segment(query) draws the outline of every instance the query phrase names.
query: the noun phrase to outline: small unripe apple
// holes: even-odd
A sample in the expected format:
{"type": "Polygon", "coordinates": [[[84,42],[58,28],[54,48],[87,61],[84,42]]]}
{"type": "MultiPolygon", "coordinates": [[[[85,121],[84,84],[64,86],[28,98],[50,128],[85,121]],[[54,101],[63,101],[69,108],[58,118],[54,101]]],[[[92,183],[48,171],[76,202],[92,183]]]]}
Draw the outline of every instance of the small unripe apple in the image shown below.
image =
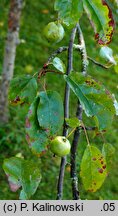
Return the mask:
{"type": "Polygon", "coordinates": [[[69,140],[64,136],[58,136],[56,137],[51,141],[50,146],[50,150],[56,155],[60,157],[62,157],[68,154],[69,154],[71,146],[69,140]]]}
{"type": "Polygon", "coordinates": [[[46,37],[49,42],[56,43],[60,42],[63,38],[64,36],[64,30],[63,26],[59,23],[54,22],[50,22],[44,29],[44,36],[46,37]]]}
{"type": "Polygon", "coordinates": [[[25,70],[27,73],[31,73],[33,70],[33,66],[31,65],[26,65],[25,70]]]}

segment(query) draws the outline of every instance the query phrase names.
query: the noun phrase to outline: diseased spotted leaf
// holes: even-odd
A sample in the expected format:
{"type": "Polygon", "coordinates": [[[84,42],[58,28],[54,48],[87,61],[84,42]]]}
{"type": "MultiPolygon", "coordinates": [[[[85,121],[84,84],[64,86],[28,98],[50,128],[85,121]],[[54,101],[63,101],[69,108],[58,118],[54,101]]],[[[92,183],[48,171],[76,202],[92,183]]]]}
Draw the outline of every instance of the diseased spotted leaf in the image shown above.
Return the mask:
{"type": "Polygon", "coordinates": [[[78,21],[82,15],[83,11],[83,6],[82,1],[76,0],[56,0],[55,3],[54,7],[57,12],[58,10],[59,17],[62,21],[64,23],[68,26],[74,26],[78,21]]]}
{"type": "Polygon", "coordinates": [[[102,185],[103,184],[106,177],[107,176],[106,161],[102,154],[98,148],[94,146],[87,146],[87,147],[84,153],[81,163],[81,170],[80,175],[82,179],[83,184],[85,189],[86,190],[90,192],[96,192],[102,185]]]}
{"type": "Polygon", "coordinates": [[[95,33],[95,38],[100,45],[105,45],[110,44],[114,29],[114,21],[111,9],[110,8],[106,2],[105,0],[86,0],[81,0],[83,1],[83,5],[84,9],[87,14],[89,18],[95,33]]]}
{"type": "Polygon", "coordinates": [[[114,98],[105,88],[105,87],[94,80],[89,76],[85,77],[82,75],[78,73],[72,73],[68,76],[64,76],[71,89],[72,89],[76,96],[78,97],[83,109],[88,117],[93,117],[95,120],[96,126],[101,130],[107,129],[111,123],[113,116],[118,113],[116,113],[116,108],[114,104],[114,98]]]}
{"type": "Polygon", "coordinates": [[[17,77],[12,80],[10,84],[9,95],[9,100],[12,105],[17,105],[21,104],[25,102],[30,103],[33,101],[36,96],[37,92],[37,82],[35,78],[31,78],[33,77],[29,75],[28,76],[24,75],[23,76],[17,77]]]}

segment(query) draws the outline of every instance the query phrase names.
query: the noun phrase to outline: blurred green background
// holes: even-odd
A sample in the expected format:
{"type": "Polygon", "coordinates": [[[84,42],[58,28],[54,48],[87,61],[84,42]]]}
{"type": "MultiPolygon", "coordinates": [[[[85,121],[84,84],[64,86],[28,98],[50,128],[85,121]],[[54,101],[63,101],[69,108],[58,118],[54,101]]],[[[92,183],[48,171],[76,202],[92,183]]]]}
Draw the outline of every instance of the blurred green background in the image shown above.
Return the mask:
{"type": "MultiPolygon", "coordinates": [[[[48,0],[49,1],[39,0],[31,1],[25,0],[23,8],[21,21],[20,34],[21,44],[18,46],[17,51],[14,76],[22,74],[34,74],[39,70],[53,51],[58,48],[58,46],[68,45],[70,31],[65,26],[66,35],[62,42],[53,46],[47,42],[43,35],[43,29],[48,22],[54,21],[57,19],[57,15],[53,9],[53,5],[54,1],[48,0]]],[[[25,117],[27,113],[28,107],[19,106],[19,107],[10,107],[10,120],[8,124],[0,126],[0,199],[18,199],[19,195],[19,191],[16,193],[11,192],[9,188],[6,176],[2,168],[2,164],[4,159],[15,155],[20,152],[26,159],[34,157],[30,151],[25,138],[25,132],[24,127],[25,121],[25,117]]],[[[109,129],[104,135],[104,139],[115,147],[115,154],[112,163],[111,171],[100,190],[95,193],[89,193],[84,191],[80,177],[79,181],[80,199],[118,199],[118,145],[118,118],[115,117],[111,127],[109,129]]],[[[52,154],[49,152],[40,158],[40,165],[42,176],[42,180],[35,195],[30,199],[56,199],[56,187],[58,176],[60,161],[58,157],[54,158],[52,154]]],[[[89,74],[104,84],[106,88],[116,95],[116,99],[118,100],[118,72],[112,67],[107,70],[100,68],[89,61],[88,72],[89,74]]],[[[88,55],[98,61],[105,63],[99,56],[100,47],[96,43],[94,39],[94,32],[85,14],[81,17],[80,23],[85,39],[88,55]]],[[[9,0],[2,0],[0,3],[0,74],[2,70],[3,54],[5,39],[7,32],[7,23],[9,7],[9,0]]],[[[60,92],[63,98],[64,82],[60,75],[56,75],[48,74],[44,80],[43,78],[39,86],[39,90],[43,90],[44,81],[48,89],[54,89],[60,92]]],[[[117,43],[118,33],[117,22],[118,10],[114,1],[109,0],[109,3],[113,11],[114,17],[116,24],[115,32],[111,44],[108,46],[113,49],[114,55],[118,55],[118,48],[117,43]]],[[[66,168],[64,184],[64,199],[72,199],[70,172],[69,174],[70,168],[68,164],[66,168]]],[[[77,158],[77,172],[79,177],[80,163],[83,152],[86,146],[86,141],[83,132],[79,142],[77,158]]],[[[101,149],[103,142],[102,136],[94,137],[92,132],[88,132],[90,142],[96,144],[101,149]]],[[[71,91],[70,116],[75,116],[76,110],[76,104],[77,100],[71,91]]],[[[74,68],[76,71],[80,71],[81,59],[79,53],[74,53],[74,68]]],[[[84,123],[86,121],[88,126],[91,126],[91,120],[87,119],[83,114],[84,123]]],[[[61,55],[64,62],[66,63],[67,54],[65,53],[61,55]]]]}

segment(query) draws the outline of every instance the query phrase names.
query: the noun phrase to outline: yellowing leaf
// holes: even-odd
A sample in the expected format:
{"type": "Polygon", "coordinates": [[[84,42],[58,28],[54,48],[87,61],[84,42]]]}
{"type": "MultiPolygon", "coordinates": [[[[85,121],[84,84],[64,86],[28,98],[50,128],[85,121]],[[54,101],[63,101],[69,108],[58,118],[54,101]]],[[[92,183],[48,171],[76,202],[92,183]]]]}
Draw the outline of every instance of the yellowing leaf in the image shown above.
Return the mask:
{"type": "Polygon", "coordinates": [[[81,171],[80,173],[85,190],[89,191],[90,192],[94,192],[98,190],[102,185],[107,175],[106,162],[106,161],[99,149],[94,146],[87,146],[87,147],[84,153],[81,164],[81,171]]]}
{"type": "Polygon", "coordinates": [[[99,44],[104,45],[108,44],[112,41],[111,40],[113,34],[114,28],[114,20],[112,14],[112,12],[110,8],[106,2],[105,0],[81,0],[83,1],[83,5],[86,12],[94,29],[95,34],[95,38],[99,44]]]}

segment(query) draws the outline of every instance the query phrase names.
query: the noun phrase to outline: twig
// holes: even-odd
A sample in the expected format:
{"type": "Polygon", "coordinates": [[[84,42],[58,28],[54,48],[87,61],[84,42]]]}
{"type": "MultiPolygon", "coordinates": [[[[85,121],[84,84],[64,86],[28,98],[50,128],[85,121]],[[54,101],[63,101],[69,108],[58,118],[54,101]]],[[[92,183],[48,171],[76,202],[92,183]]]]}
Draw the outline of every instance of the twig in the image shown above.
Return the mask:
{"type": "Polygon", "coordinates": [[[46,73],[53,73],[57,74],[64,75],[64,73],[50,69],[41,69],[39,73],[38,74],[38,81],[39,81],[41,77],[46,75],[46,73]]]}
{"type": "MultiPolygon", "coordinates": [[[[78,145],[78,141],[80,136],[80,129],[81,128],[77,127],[74,134],[71,150],[71,172],[72,186],[73,198],[74,200],[78,200],[79,198],[78,181],[78,179],[76,173],[76,153],[78,145]]],[[[82,73],[86,76],[88,63],[86,49],[84,40],[82,32],[79,24],[77,24],[77,28],[79,39],[80,46],[79,44],[78,48],[81,55],[82,63],[82,73]]],[[[82,120],[82,108],[79,102],[78,100],[78,102],[76,114],[77,118],[80,120],[82,120]]]]}
{"type": "Polygon", "coordinates": [[[82,31],[78,22],[77,28],[78,36],[79,36],[79,40],[81,47],[81,49],[79,49],[81,55],[82,63],[81,67],[82,69],[81,68],[83,75],[86,75],[87,71],[88,62],[86,48],[84,39],[82,31]]]}
{"type": "MultiPolygon", "coordinates": [[[[56,56],[61,53],[68,50],[68,46],[62,46],[64,47],[60,47],[55,51],[54,51],[48,59],[48,61],[43,65],[43,69],[42,67],[39,72],[36,72],[33,76],[33,77],[38,74],[38,79],[39,81],[41,77],[47,74],[45,73],[47,72],[54,72],[60,74],[64,75],[62,74],[64,73],[53,71],[54,70],[47,71],[47,69],[51,62],[55,57],[56,56]]],[[[73,49],[81,51],[82,50],[82,46],[77,44],[73,44],[73,49]]]]}
{"type": "MultiPolygon", "coordinates": [[[[66,157],[62,157],[61,162],[59,176],[57,188],[57,200],[61,200],[62,199],[63,187],[64,174],[66,162],[66,157]]],[[[69,44],[68,53],[68,65],[66,74],[69,75],[73,68],[73,46],[76,33],[77,27],[77,25],[72,31],[70,40],[69,44]]],[[[69,85],[66,83],[65,89],[64,104],[64,119],[67,118],[69,118],[69,103],[70,89],[69,85]]],[[[63,136],[67,136],[68,134],[68,128],[66,123],[64,120],[63,135],[63,136]]]]}
{"type": "MultiPolygon", "coordinates": [[[[79,198],[78,182],[78,179],[76,173],[76,154],[78,145],[78,141],[80,136],[80,129],[78,126],[75,131],[72,144],[71,149],[71,172],[72,186],[73,198],[74,200],[78,200],[79,198]]],[[[82,120],[82,108],[78,100],[78,105],[76,115],[79,120],[82,120]]]]}
{"type": "Polygon", "coordinates": [[[68,47],[66,46],[62,46],[64,47],[60,47],[55,51],[54,51],[48,59],[46,63],[44,64],[42,69],[40,70],[45,69],[43,70],[47,69],[48,66],[55,57],[56,56],[64,51],[67,51],[68,49],[68,47]]]}
{"type": "MultiPolygon", "coordinates": [[[[92,131],[96,130],[96,127],[85,127],[86,131],[92,131]]],[[[83,129],[85,128],[81,127],[82,130],[85,130],[83,129]]]]}
{"type": "MultiPolygon", "coordinates": [[[[88,59],[94,63],[95,64],[103,68],[108,69],[112,66],[107,66],[100,63],[96,61],[90,57],[89,56],[87,57],[86,52],[86,51],[87,50],[83,49],[84,45],[84,41],[83,36],[80,36],[80,38],[81,44],[73,44],[73,48],[76,50],[80,50],[78,51],[80,52],[82,56],[83,74],[85,73],[86,75],[86,67],[88,64],[88,63],[87,59],[88,59]]],[[[54,72],[53,70],[47,71],[46,70],[50,64],[50,63],[53,59],[56,56],[61,53],[68,50],[68,46],[62,46],[64,47],[60,47],[55,51],[54,51],[48,59],[48,61],[46,62],[41,70],[33,75],[34,77],[37,73],[38,75],[38,79],[42,78],[40,77],[46,74],[45,72],[54,72]]],[[[56,73],[64,75],[60,72],[56,72],[55,70],[55,74],[56,73]]],[[[80,32],[80,29],[79,30],[80,32]]]]}
{"type": "Polygon", "coordinates": [[[66,46],[62,46],[64,47],[60,47],[55,51],[54,51],[48,59],[48,61],[43,65],[43,69],[42,67],[38,73],[38,79],[39,81],[41,77],[45,75],[46,75],[47,72],[53,72],[63,75],[63,73],[53,70],[48,69],[48,67],[55,56],[57,56],[57,54],[59,54],[63,52],[63,51],[67,51],[68,49],[68,47],[66,46]]]}
{"type": "MultiPolygon", "coordinates": [[[[85,127],[85,125],[82,125],[78,127],[80,129],[86,131],[84,130],[88,131],[92,131],[96,129],[96,127],[85,127]]],[[[76,129],[77,128],[73,128],[67,136],[66,138],[68,139],[74,132],[76,129]]]]}
{"type": "Polygon", "coordinates": [[[90,57],[88,55],[88,59],[95,64],[105,69],[109,69],[110,67],[102,64],[96,61],[90,57]]]}
{"type": "Polygon", "coordinates": [[[68,49],[68,47],[66,46],[62,46],[64,47],[60,47],[54,52],[52,54],[48,59],[47,64],[49,64],[55,56],[56,56],[64,51],[67,51],[68,49]]]}

